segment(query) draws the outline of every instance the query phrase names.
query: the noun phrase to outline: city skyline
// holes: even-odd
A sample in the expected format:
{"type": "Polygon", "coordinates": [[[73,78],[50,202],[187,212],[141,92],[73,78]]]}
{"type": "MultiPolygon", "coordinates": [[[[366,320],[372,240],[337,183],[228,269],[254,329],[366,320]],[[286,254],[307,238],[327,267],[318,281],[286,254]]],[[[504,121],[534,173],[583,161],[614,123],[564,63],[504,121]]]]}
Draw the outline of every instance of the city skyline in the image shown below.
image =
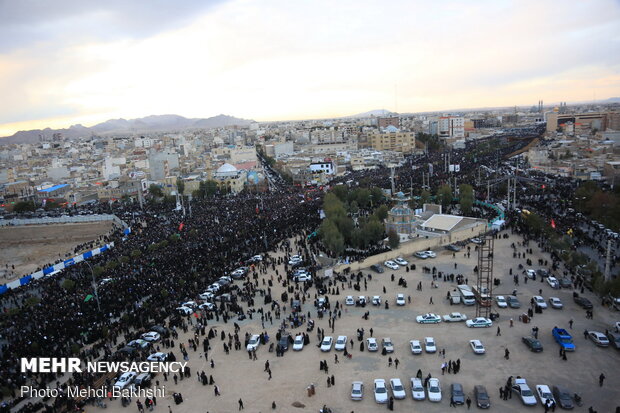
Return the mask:
{"type": "Polygon", "coordinates": [[[78,123],[88,126],[113,118],[135,118],[155,114],[173,113],[187,117],[205,117],[226,113],[241,118],[267,121],[342,117],[379,108],[402,112],[440,111],[449,109],[533,105],[539,100],[554,102],[594,101],[620,95],[620,59],[617,54],[620,5],[614,1],[576,2],[560,7],[551,2],[520,2],[518,6],[502,1],[468,3],[450,2],[429,6],[423,2],[354,2],[291,4],[280,1],[249,2],[244,0],[201,2],[111,2],[105,3],[66,1],[45,5],[29,1],[0,4],[0,94],[0,136],[8,136],[19,130],[66,127],[78,123]]]}

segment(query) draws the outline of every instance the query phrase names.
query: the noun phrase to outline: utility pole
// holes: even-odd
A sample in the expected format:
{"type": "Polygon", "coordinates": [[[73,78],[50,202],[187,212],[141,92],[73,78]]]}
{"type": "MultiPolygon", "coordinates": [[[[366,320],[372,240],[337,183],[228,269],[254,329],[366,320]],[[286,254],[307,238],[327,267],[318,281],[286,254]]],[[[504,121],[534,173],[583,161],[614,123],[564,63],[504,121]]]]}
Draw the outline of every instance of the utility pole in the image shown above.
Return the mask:
{"type": "Polygon", "coordinates": [[[511,178],[509,177],[507,181],[507,208],[510,208],[511,202],[511,178]]]}
{"type": "Polygon", "coordinates": [[[611,238],[608,238],[605,264],[604,277],[605,281],[611,281],[611,255],[613,242],[611,238]]]}
{"type": "Polygon", "coordinates": [[[517,185],[517,180],[515,177],[514,182],[514,188],[513,193],[514,191],[513,198],[513,209],[516,209],[516,203],[517,185]]]}
{"type": "Polygon", "coordinates": [[[94,295],[96,300],[99,313],[101,313],[100,301],[99,298],[98,293],[98,289],[95,277],[93,268],[88,261],[84,260],[83,262],[88,266],[91,272],[93,288],[94,290],[94,295]]]}

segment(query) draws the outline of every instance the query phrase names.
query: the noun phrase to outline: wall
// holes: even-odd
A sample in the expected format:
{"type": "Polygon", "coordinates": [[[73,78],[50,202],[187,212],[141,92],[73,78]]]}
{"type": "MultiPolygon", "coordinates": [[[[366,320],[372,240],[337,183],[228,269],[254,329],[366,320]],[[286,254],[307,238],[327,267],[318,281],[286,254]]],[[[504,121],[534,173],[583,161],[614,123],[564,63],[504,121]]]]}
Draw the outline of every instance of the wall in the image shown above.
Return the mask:
{"type": "Polygon", "coordinates": [[[482,222],[472,227],[465,228],[439,237],[429,238],[417,238],[409,242],[402,244],[398,249],[375,255],[367,258],[362,262],[356,262],[349,264],[340,264],[333,269],[338,272],[349,267],[352,271],[357,271],[363,268],[402,256],[402,257],[409,256],[416,252],[443,246],[478,236],[482,233],[486,232],[488,228],[486,222],[482,222]]]}

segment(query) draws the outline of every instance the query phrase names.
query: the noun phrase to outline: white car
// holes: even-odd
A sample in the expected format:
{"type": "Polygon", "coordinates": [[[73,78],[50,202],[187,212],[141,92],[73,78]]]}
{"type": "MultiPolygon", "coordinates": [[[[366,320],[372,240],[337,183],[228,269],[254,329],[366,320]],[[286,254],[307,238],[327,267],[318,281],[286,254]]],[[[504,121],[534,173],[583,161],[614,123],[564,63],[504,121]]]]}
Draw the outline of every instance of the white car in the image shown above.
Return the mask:
{"type": "Polygon", "coordinates": [[[215,309],[215,304],[208,302],[206,302],[201,304],[197,307],[201,310],[206,311],[210,311],[215,309]]]}
{"type": "Polygon", "coordinates": [[[442,319],[441,318],[441,317],[435,314],[431,313],[427,313],[416,317],[416,321],[421,324],[433,324],[440,323],[442,319]]]}
{"type": "Polygon", "coordinates": [[[404,306],[406,304],[405,295],[403,294],[397,294],[396,299],[396,305],[400,306],[404,306]]]}
{"type": "Polygon", "coordinates": [[[252,351],[257,349],[260,344],[260,335],[255,335],[252,335],[248,342],[246,349],[248,351],[252,351]]]}
{"type": "Polygon", "coordinates": [[[547,385],[536,385],[535,387],[539,398],[543,406],[549,401],[555,403],[555,400],[552,393],[550,389],[547,385]]]}
{"type": "Polygon", "coordinates": [[[392,343],[391,338],[387,337],[382,339],[382,345],[386,352],[387,353],[392,353],[394,352],[394,348],[392,343]]]}
{"type": "Polygon", "coordinates": [[[443,320],[446,322],[458,322],[467,320],[467,316],[458,312],[452,312],[452,313],[445,315],[443,315],[443,320]]]}
{"type": "Polygon", "coordinates": [[[442,398],[441,390],[440,385],[439,379],[435,378],[430,378],[428,382],[427,387],[429,401],[434,402],[440,402],[442,398]]]}
{"type": "Polygon", "coordinates": [[[389,260],[384,262],[384,266],[385,266],[393,270],[398,270],[399,268],[398,264],[397,264],[393,261],[389,260]]]}
{"type": "Polygon", "coordinates": [[[123,389],[130,385],[133,381],[137,375],[137,373],[133,372],[125,372],[120,376],[116,382],[115,381],[114,387],[119,389],[123,389]]]}
{"type": "Polygon", "coordinates": [[[543,297],[541,296],[533,296],[534,303],[543,309],[547,309],[547,305],[543,297]]]}
{"type": "Polygon", "coordinates": [[[188,302],[181,303],[180,306],[192,308],[193,309],[197,308],[197,303],[194,301],[186,301],[188,302]]]}
{"type": "Polygon", "coordinates": [[[502,308],[507,308],[508,306],[508,305],[504,296],[496,296],[495,299],[497,307],[502,308]]]}
{"type": "Polygon", "coordinates": [[[381,379],[375,379],[374,382],[374,389],[375,401],[378,403],[383,404],[388,402],[388,394],[386,385],[385,380],[381,379]]]}
{"type": "Polygon", "coordinates": [[[425,351],[428,353],[435,353],[436,351],[436,345],[433,337],[425,337],[424,342],[425,347],[425,351]]]}
{"type": "Polygon", "coordinates": [[[304,282],[311,281],[312,279],[311,275],[308,273],[304,273],[296,275],[293,277],[294,281],[300,282],[304,282]]]}
{"type": "Polygon", "coordinates": [[[415,252],[414,255],[415,256],[418,258],[423,259],[428,259],[429,257],[426,253],[422,251],[417,251],[419,252],[415,252]]]}
{"type": "Polygon", "coordinates": [[[363,382],[359,381],[355,381],[352,383],[351,398],[351,399],[355,401],[359,401],[363,399],[363,382]]]}
{"type": "Polygon", "coordinates": [[[483,317],[479,317],[469,320],[466,321],[466,326],[471,328],[482,327],[491,327],[492,325],[492,321],[483,317]]]}
{"type": "Polygon", "coordinates": [[[213,293],[209,291],[206,291],[198,295],[198,298],[202,300],[206,300],[209,301],[213,299],[214,298],[214,294],[213,293]]]}
{"type": "Polygon", "coordinates": [[[321,344],[320,348],[322,352],[327,352],[331,350],[333,339],[331,336],[325,336],[322,341],[321,344]]]}
{"type": "Polygon", "coordinates": [[[524,405],[532,406],[537,405],[537,400],[534,394],[527,384],[525,379],[521,378],[516,378],[518,379],[514,379],[514,383],[511,389],[515,392],[520,396],[522,401],[524,405]]]}
{"type": "Polygon", "coordinates": [[[375,296],[373,296],[371,301],[373,305],[378,306],[382,305],[381,304],[381,297],[377,295],[375,296]]]}
{"type": "Polygon", "coordinates": [[[260,255],[253,255],[255,256],[251,257],[250,262],[261,262],[263,259],[264,258],[260,255]]]}
{"type": "Polygon", "coordinates": [[[477,244],[479,245],[483,243],[483,241],[479,238],[475,237],[470,240],[472,243],[477,244]]]}
{"type": "Polygon", "coordinates": [[[610,343],[609,342],[608,338],[603,333],[595,331],[590,331],[588,334],[588,338],[594,342],[597,346],[604,347],[608,347],[610,343]]]}
{"type": "Polygon", "coordinates": [[[390,385],[392,393],[394,399],[401,400],[406,398],[406,393],[404,388],[399,378],[394,378],[390,379],[390,385]]]}
{"type": "Polygon", "coordinates": [[[295,265],[300,263],[304,261],[303,260],[301,256],[297,255],[292,255],[294,256],[291,256],[288,262],[289,265],[295,265]]]}
{"type": "Polygon", "coordinates": [[[207,286],[207,291],[208,291],[214,294],[217,293],[220,289],[220,285],[215,283],[213,284],[211,284],[208,288],[207,286]]]}
{"type": "Polygon", "coordinates": [[[419,340],[411,340],[410,343],[411,353],[414,354],[421,354],[422,352],[422,348],[419,340]]]}
{"type": "Polygon", "coordinates": [[[372,337],[368,338],[367,339],[367,350],[370,352],[374,352],[378,351],[378,345],[376,339],[372,337]]]}
{"type": "Polygon", "coordinates": [[[304,339],[303,335],[299,335],[295,337],[293,345],[293,350],[295,351],[299,351],[303,350],[304,344],[304,339]]]}
{"type": "Polygon", "coordinates": [[[478,340],[470,340],[470,345],[472,349],[475,354],[483,354],[485,353],[485,349],[481,342],[478,340]]]}
{"type": "Polygon", "coordinates": [[[526,272],[526,276],[531,279],[534,279],[536,275],[536,271],[532,269],[527,269],[526,272]]]}
{"type": "Polygon", "coordinates": [[[345,300],[345,305],[354,305],[355,303],[353,296],[347,296],[345,300]]]}
{"type": "Polygon", "coordinates": [[[550,276],[546,278],[546,281],[550,287],[554,289],[558,289],[559,287],[559,282],[556,277],[550,276]]]}
{"type": "Polygon", "coordinates": [[[559,298],[555,297],[550,297],[549,300],[549,302],[552,308],[558,309],[562,309],[563,308],[563,304],[559,298]]]}
{"type": "Polygon", "coordinates": [[[409,264],[410,263],[406,260],[400,257],[393,260],[397,263],[397,264],[401,266],[405,266],[409,264]]]}
{"type": "Polygon", "coordinates": [[[416,377],[417,378],[411,378],[411,386],[412,398],[415,400],[424,400],[426,396],[425,395],[424,386],[423,388],[422,380],[416,377]]]}
{"type": "Polygon", "coordinates": [[[149,342],[154,342],[159,341],[161,337],[159,333],[152,331],[151,332],[145,333],[141,335],[141,338],[149,342]]]}
{"type": "Polygon", "coordinates": [[[169,354],[161,352],[157,352],[152,354],[147,357],[147,361],[156,362],[162,362],[167,360],[169,354]]]}
{"type": "Polygon", "coordinates": [[[176,310],[177,311],[184,315],[190,315],[194,313],[194,310],[188,307],[180,306],[182,307],[177,307],[176,310]]]}
{"type": "Polygon", "coordinates": [[[345,349],[347,344],[347,336],[338,336],[338,337],[334,346],[335,350],[341,351],[345,349]]]}
{"type": "Polygon", "coordinates": [[[365,296],[358,296],[357,301],[360,305],[365,305],[367,302],[367,297],[365,296]]]}
{"type": "Polygon", "coordinates": [[[245,276],[245,270],[240,268],[231,272],[231,276],[234,278],[241,278],[245,276]]]}
{"type": "Polygon", "coordinates": [[[430,250],[426,250],[428,251],[422,251],[428,256],[426,257],[432,258],[436,258],[436,253],[430,250]]]}

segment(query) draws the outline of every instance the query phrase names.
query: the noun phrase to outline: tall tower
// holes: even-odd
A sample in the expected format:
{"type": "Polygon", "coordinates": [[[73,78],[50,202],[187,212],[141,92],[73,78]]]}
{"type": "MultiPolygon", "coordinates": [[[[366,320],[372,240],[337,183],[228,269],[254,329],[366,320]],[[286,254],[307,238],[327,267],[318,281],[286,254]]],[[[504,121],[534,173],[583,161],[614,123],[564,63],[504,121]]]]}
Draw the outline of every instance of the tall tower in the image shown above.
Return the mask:
{"type": "Polygon", "coordinates": [[[494,237],[490,234],[479,237],[482,242],[478,247],[478,270],[476,282],[477,297],[476,308],[476,317],[480,317],[489,318],[491,313],[493,282],[493,263],[494,237]]]}

